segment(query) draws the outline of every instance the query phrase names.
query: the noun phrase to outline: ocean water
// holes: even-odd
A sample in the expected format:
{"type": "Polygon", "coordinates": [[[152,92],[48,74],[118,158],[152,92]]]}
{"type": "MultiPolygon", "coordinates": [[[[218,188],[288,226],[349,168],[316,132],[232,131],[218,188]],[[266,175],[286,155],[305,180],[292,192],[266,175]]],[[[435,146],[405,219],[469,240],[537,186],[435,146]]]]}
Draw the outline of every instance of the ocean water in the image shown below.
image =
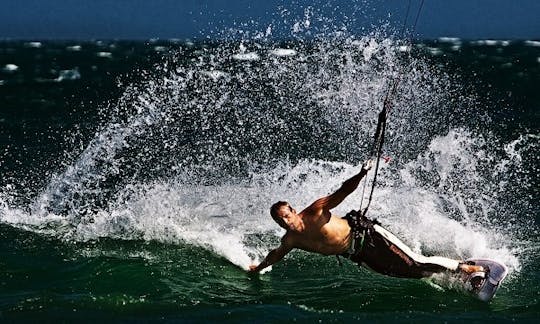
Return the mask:
{"type": "MultiPolygon", "coordinates": [[[[271,322],[284,321],[341,321],[364,320],[375,322],[460,321],[535,321],[540,317],[539,180],[540,42],[529,40],[466,40],[447,38],[411,44],[377,33],[364,36],[336,35],[278,42],[253,39],[205,42],[171,40],[129,41],[0,41],[0,321],[157,320],[200,322],[209,320],[271,322]],[[261,260],[278,242],[283,232],[268,216],[271,203],[286,199],[299,209],[338,188],[343,181],[357,172],[368,155],[378,113],[391,81],[400,79],[389,121],[383,156],[391,158],[381,168],[369,213],[419,253],[462,259],[471,257],[496,259],[506,264],[511,272],[490,304],[477,301],[449,283],[384,277],[345,261],[340,267],[336,259],[296,250],[262,275],[247,274],[247,266],[261,260]]],[[[360,189],[333,211],[340,216],[360,205],[360,189]]]]}

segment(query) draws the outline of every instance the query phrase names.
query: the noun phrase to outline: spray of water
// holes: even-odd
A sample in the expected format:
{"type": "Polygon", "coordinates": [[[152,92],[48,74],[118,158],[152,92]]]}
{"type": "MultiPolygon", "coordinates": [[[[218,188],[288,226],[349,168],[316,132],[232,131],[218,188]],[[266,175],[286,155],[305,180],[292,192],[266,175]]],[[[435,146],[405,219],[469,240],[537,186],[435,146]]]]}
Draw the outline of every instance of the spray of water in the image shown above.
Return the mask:
{"type": "MultiPolygon", "coordinates": [[[[367,155],[378,112],[390,81],[403,71],[401,83],[390,118],[385,154],[392,157],[391,163],[383,165],[370,215],[377,218],[420,253],[437,254],[455,258],[487,257],[501,260],[513,269],[519,269],[519,236],[504,218],[501,201],[512,182],[503,176],[509,167],[519,167],[521,155],[516,143],[510,143],[501,151],[490,147],[485,134],[454,123],[454,115],[464,114],[474,100],[461,94],[456,81],[421,58],[408,57],[410,48],[379,33],[355,38],[342,31],[306,40],[277,44],[263,40],[272,32],[271,27],[251,39],[184,46],[169,55],[139,83],[128,86],[120,100],[103,109],[104,126],[88,144],[82,154],[61,173],[54,176],[30,205],[18,206],[11,204],[7,189],[0,197],[0,221],[55,236],[65,240],[86,241],[102,238],[154,240],[174,244],[192,244],[209,249],[244,268],[265,254],[282,232],[268,215],[268,208],[274,201],[286,199],[300,208],[338,188],[343,181],[356,173],[367,155]]],[[[312,12],[307,11],[304,19],[292,25],[294,35],[309,29],[312,12]]],[[[338,215],[358,206],[359,194],[355,194],[335,210],[338,215]]]]}

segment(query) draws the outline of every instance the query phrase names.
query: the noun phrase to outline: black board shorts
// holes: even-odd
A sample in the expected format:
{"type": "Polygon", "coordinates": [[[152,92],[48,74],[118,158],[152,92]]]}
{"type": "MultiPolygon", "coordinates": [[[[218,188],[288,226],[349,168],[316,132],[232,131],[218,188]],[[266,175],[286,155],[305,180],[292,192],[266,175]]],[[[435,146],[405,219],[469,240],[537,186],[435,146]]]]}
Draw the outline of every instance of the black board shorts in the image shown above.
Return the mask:
{"type": "Polygon", "coordinates": [[[421,278],[428,277],[435,273],[446,271],[456,271],[459,265],[459,261],[437,256],[427,257],[414,252],[393,234],[374,222],[364,218],[361,225],[356,224],[353,218],[348,216],[343,218],[347,219],[354,233],[356,233],[351,252],[343,254],[343,256],[359,264],[379,273],[394,277],[409,278],[421,278]]]}

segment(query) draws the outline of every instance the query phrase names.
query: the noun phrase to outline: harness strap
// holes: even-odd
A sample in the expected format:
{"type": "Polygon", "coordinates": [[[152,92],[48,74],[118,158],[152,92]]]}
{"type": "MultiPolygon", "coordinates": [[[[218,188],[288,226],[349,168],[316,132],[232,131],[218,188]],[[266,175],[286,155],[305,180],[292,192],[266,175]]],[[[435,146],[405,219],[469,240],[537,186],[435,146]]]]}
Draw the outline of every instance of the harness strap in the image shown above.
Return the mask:
{"type": "Polygon", "coordinates": [[[361,251],[363,247],[365,239],[366,230],[364,229],[362,232],[361,236],[361,240],[360,242],[358,251],[361,251]]]}
{"type": "MultiPolygon", "coordinates": [[[[348,251],[341,255],[347,258],[351,258],[353,256],[357,256],[362,250],[366,242],[366,238],[374,231],[374,224],[381,224],[376,220],[371,220],[365,217],[359,211],[353,210],[348,213],[342,218],[347,220],[351,228],[352,234],[352,240],[351,245],[348,251]]],[[[338,258],[339,262],[341,263],[340,259],[338,258]]]]}

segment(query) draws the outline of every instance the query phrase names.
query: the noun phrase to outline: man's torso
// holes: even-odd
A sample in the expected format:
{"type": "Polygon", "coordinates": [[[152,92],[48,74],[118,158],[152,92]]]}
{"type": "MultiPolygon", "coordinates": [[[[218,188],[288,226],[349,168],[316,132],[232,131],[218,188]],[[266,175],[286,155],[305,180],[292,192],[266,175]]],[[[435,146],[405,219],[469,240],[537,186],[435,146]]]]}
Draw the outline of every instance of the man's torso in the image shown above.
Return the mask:
{"type": "Polygon", "coordinates": [[[338,255],[346,252],[349,248],[351,240],[351,229],[347,221],[336,216],[324,215],[320,217],[304,217],[305,230],[301,233],[291,232],[286,233],[293,241],[296,248],[325,255],[338,255]]]}

